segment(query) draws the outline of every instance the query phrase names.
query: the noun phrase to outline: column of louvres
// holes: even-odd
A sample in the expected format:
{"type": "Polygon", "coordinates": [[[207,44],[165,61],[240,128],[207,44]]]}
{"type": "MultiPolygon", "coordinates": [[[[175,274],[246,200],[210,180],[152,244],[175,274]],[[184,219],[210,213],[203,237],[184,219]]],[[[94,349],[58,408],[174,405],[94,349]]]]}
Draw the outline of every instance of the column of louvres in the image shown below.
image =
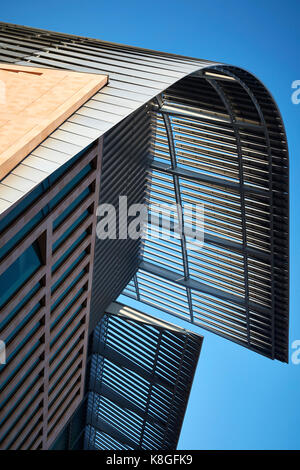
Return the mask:
{"type": "Polygon", "coordinates": [[[95,237],[96,206],[99,198],[99,181],[102,147],[102,138],[96,145],[84,153],[24,211],[20,213],[2,233],[0,273],[9,272],[9,266],[13,269],[27,250],[34,248],[39,260],[37,268],[2,308],[0,328],[1,337],[6,343],[6,364],[0,366],[0,423],[1,449],[48,449],[82,399],[83,395],[87,348],[88,326],[95,237]],[[18,241],[18,234],[28,226],[27,233],[18,241]],[[16,244],[11,246],[14,239],[16,244]]]}

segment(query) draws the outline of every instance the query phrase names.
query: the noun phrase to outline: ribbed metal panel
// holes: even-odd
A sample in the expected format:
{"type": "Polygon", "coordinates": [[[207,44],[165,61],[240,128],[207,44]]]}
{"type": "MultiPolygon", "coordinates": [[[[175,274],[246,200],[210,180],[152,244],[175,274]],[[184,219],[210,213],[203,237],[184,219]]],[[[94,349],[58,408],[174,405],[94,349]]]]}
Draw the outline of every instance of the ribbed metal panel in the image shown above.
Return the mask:
{"type": "Polygon", "coordinates": [[[90,149],[76,158],[72,165],[61,174],[55,175],[29,199],[6,222],[5,230],[1,230],[0,243],[0,276],[1,294],[0,337],[6,348],[6,363],[0,365],[0,449],[48,449],[70,418],[84,396],[85,374],[87,358],[88,328],[95,242],[96,208],[99,196],[100,146],[90,149]]]}
{"type": "MultiPolygon", "coordinates": [[[[152,148],[153,160],[147,200],[150,206],[147,234],[160,229],[150,217],[158,211],[161,204],[196,204],[204,207],[204,244],[198,249],[191,245],[191,237],[182,235],[169,240],[148,238],[143,242],[143,261],[135,280],[125,292],[130,296],[185,319],[269,357],[288,362],[288,160],[285,135],[276,107],[261,84],[247,72],[225,66],[215,68],[214,72],[193,75],[178,82],[159,97],[152,111],[152,120],[155,135],[152,148]]],[[[191,229],[196,229],[189,213],[184,213],[182,225],[191,229]]]]}
{"type": "Polygon", "coordinates": [[[15,168],[11,174],[19,177],[19,181],[8,177],[0,182],[0,214],[8,210],[28,192],[28,187],[33,187],[91,143],[163,90],[186,75],[210,64],[210,62],[119,45],[91,39],[56,33],[20,26],[0,23],[0,61],[22,65],[48,67],[95,73],[109,74],[109,84],[105,87],[83,106],[15,168]]]}
{"type": "MultiPolygon", "coordinates": [[[[143,106],[142,108],[123,121],[105,135],[101,176],[101,184],[99,204],[111,204],[116,210],[116,234],[125,233],[132,218],[119,213],[119,197],[126,196],[128,207],[134,204],[141,204],[145,203],[147,179],[147,171],[149,167],[151,130],[150,113],[147,106],[143,106]]],[[[90,330],[92,331],[106,308],[112,301],[116,299],[137,271],[139,264],[139,254],[141,250],[141,239],[108,239],[102,240],[96,237],[95,259],[94,266],[92,299],[90,317],[90,330]]]]}
{"type": "MultiPolygon", "coordinates": [[[[111,130],[138,109],[151,102],[153,128],[151,189],[146,200],[154,205],[163,202],[195,202],[204,204],[205,242],[201,252],[191,251],[184,236],[167,245],[162,241],[145,242],[142,250],[144,258],[140,270],[127,290],[130,296],[159,307],[264,355],[284,361],[288,360],[288,158],[286,138],[280,114],[269,93],[254,76],[238,68],[195,59],[28,28],[1,23],[0,35],[3,61],[32,65],[108,74],[110,83],[82,107],[17,167],[0,185],[0,210],[6,212],[35,186],[96,138],[111,130]]],[[[132,266],[121,271],[127,274],[135,265],[133,254],[137,244],[126,241],[124,260],[132,266]]],[[[101,273],[96,274],[98,285],[94,295],[100,295],[101,273]]],[[[118,189],[112,185],[110,196],[118,197],[118,189]]],[[[136,148],[142,145],[137,131],[136,148]]]]}
{"type": "Polygon", "coordinates": [[[87,425],[85,433],[85,448],[94,450],[115,449],[175,449],[177,444],[191,386],[203,339],[202,337],[165,322],[160,321],[121,304],[113,303],[109,307],[94,332],[93,349],[90,368],[89,389],[87,403],[87,425]]]}

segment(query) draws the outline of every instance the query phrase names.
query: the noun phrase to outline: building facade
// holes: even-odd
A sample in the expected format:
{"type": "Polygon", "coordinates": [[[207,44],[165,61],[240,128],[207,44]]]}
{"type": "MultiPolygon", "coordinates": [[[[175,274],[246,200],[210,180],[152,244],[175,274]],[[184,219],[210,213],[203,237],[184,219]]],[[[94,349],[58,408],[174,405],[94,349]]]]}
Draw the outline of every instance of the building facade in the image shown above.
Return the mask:
{"type": "MultiPolygon", "coordinates": [[[[0,336],[6,347],[6,363],[0,366],[0,449],[96,448],[171,448],[176,446],[183,417],[178,407],[171,418],[166,407],[162,421],[162,439],[144,441],[147,427],[153,424],[153,414],[149,413],[150,399],[145,411],[130,406],[140,424],[129,436],[101,421],[112,405],[123,408],[124,398],[109,394],[118,401],[102,406],[108,398],[101,394],[104,372],[99,365],[104,361],[96,339],[106,321],[114,322],[113,303],[122,292],[130,298],[185,320],[265,356],[288,362],[288,153],[284,127],[276,105],[266,88],[251,74],[237,67],[30,28],[0,23],[0,70],[7,64],[98,74],[108,76],[108,84],[85,102],[2,178],[0,185],[0,274],[1,291],[0,336]],[[128,206],[144,203],[148,211],[145,233],[153,235],[161,229],[157,213],[166,204],[184,208],[183,213],[163,214],[171,229],[173,237],[114,238],[100,239],[97,235],[98,204],[109,204],[116,208],[116,233],[127,232],[131,219],[120,210],[119,201],[126,196],[128,206]],[[200,245],[195,249],[193,242],[198,229],[186,207],[191,204],[203,207],[205,228],[199,235],[200,245]]],[[[190,359],[187,382],[175,398],[186,404],[196,363],[190,359]]],[[[177,342],[196,340],[199,355],[202,340],[191,333],[180,331],[177,342]]],[[[181,368],[178,364],[174,380],[181,380],[181,368]]],[[[149,349],[150,337],[144,341],[149,349]]]]}

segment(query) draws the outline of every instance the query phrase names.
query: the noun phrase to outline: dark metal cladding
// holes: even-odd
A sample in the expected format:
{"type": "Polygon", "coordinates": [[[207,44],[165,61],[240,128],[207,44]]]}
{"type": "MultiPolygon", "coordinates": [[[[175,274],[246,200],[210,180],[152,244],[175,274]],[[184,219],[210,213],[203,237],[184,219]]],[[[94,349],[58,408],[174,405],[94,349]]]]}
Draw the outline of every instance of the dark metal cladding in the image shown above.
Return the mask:
{"type": "MultiPolygon", "coordinates": [[[[280,113],[266,88],[251,74],[238,68],[207,61],[20,26],[0,23],[0,61],[22,65],[48,67],[107,74],[110,83],[87,102],[0,182],[1,266],[6,277],[4,285],[9,285],[10,265],[18,268],[30,258],[36,263],[37,272],[29,272],[9,298],[4,297],[2,309],[4,314],[0,329],[8,343],[9,364],[2,366],[1,401],[1,448],[32,449],[51,446],[80,401],[84,391],[83,383],[89,316],[91,332],[110,302],[118,296],[126,285],[125,294],[179,317],[272,359],[288,362],[289,280],[289,251],[288,152],[285,132],[280,113]],[[97,203],[113,203],[117,209],[119,195],[128,195],[128,204],[145,200],[149,207],[149,230],[158,230],[151,216],[161,202],[204,205],[204,243],[200,250],[192,249],[190,235],[171,239],[119,240],[96,240],[95,257],[93,243],[97,220],[95,210],[97,203]],[[78,184],[72,175],[78,158],[82,178],[78,184]],[[91,143],[99,143],[90,168],[91,143]],[[66,245],[55,247],[55,238],[64,235],[66,245]],[[102,150],[104,141],[101,179],[98,157],[102,150]],[[63,213],[67,213],[66,222],[56,226],[63,213]],[[64,189],[66,193],[59,203],[56,198],[64,189]],[[70,260],[60,265],[55,264],[65,256],[70,260]],[[65,180],[55,184],[57,173],[65,180]],[[80,290],[76,283],[81,267],[80,290]],[[63,388],[59,376],[69,382],[63,388]],[[75,213],[69,202],[76,200],[75,213]],[[72,267],[77,254],[79,266],[72,267]],[[100,200],[97,193],[100,181],[100,200]],[[72,245],[78,235],[78,244],[72,245]]],[[[122,446],[142,447],[159,445],[150,431],[145,442],[149,413],[148,407],[143,416],[143,427],[123,439],[125,429],[110,436],[122,446]]],[[[103,424],[90,411],[86,445],[109,447],[103,433],[109,434],[107,426],[97,434],[96,429],[103,424]]],[[[159,442],[167,447],[175,447],[182,419],[175,411],[173,424],[159,442]]],[[[95,383],[76,416],[84,415],[85,406],[99,401],[95,383]]],[[[79,446],[75,426],[69,424],[67,440],[72,447],[79,446]]],[[[195,228],[189,215],[184,211],[182,227],[195,228]]],[[[190,379],[194,359],[184,355],[190,379]]],[[[186,388],[180,395],[185,403],[188,393],[186,388]]],[[[164,359],[168,365],[173,357],[170,353],[164,359]]],[[[158,357],[162,350],[155,337],[158,357]]],[[[141,329],[150,337],[150,331],[143,325],[141,329]]],[[[181,378],[180,366],[173,371],[181,378]]],[[[173,340],[178,345],[182,339],[180,335],[173,340]]],[[[185,334],[192,342],[193,335],[185,334]]]]}
{"type": "Polygon", "coordinates": [[[119,212],[119,202],[129,207],[133,204],[141,204],[145,203],[147,179],[147,172],[149,168],[150,158],[151,120],[148,106],[143,106],[142,108],[116,126],[112,130],[105,134],[104,142],[102,168],[100,182],[100,191],[99,204],[110,204],[116,209],[116,239],[96,239],[93,279],[93,285],[90,318],[90,332],[95,327],[105,309],[112,301],[116,299],[137,271],[139,264],[139,254],[141,250],[141,238],[135,239],[127,238],[128,225],[134,217],[126,217],[125,211],[119,212]],[[120,234],[124,238],[120,240],[120,234]],[[123,200],[126,195],[127,201],[123,200]]]}
{"type": "Polygon", "coordinates": [[[0,337],[6,348],[6,362],[0,365],[0,449],[8,450],[49,449],[84,397],[88,339],[88,328],[92,282],[96,220],[96,208],[99,197],[99,177],[102,145],[96,145],[79,155],[40,185],[1,221],[0,240],[0,337]]]}
{"type": "MultiPolygon", "coordinates": [[[[162,203],[203,205],[204,211],[204,243],[197,248],[191,244],[193,238],[184,235],[167,241],[163,239],[146,239],[143,243],[143,259],[138,272],[124,292],[129,296],[177,316],[271,358],[288,363],[289,274],[288,195],[288,155],[284,128],[278,111],[270,95],[259,81],[247,72],[228,66],[215,66],[206,71],[193,74],[181,80],[157,97],[156,103],[152,107],[152,121],[154,132],[152,147],[153,159],[148,192],[149,215],[148,234],[160,231],[154,216],[162,203]]],[[[190,214],[183,214],[182,226],[196,229],[190,214]]]]}
{"type": "MultiPolygon", "coordinates": [[[[76,142],[82,146],[88,137],[104,135],[154,98],[156,102],[152,107],[153,134],[151,188],[147,195],[148,201],[157,204],[168,201],[196,202],[204,205],[205,242],[203,248],[198,252],[189,249],[189,239],[166,244],[162,240],[142,243],[143,260],[137,275],[133,277],[126,290],[129,295],[183,318],[268,357],[288,362],[289,272],[288,249],[288,155],[286,137],[280,114],[269,92],[253,75],[239,68],[176,55],[168,54],[95,40],[1,23],[1,61],[109,74],[109,85],[62,126],[63,136],[47,138],[34,160],[42,174],[47,174],[48,155],[55,149],[55,156],[66,158],[66,152],[74,152],[69,140],[76,135],[76,142]]],[[[0,209],[5,210],[23,194],[19,188],[10,188],[10,195],[2,196],[11,182],[1,181],[0,186],[0,209]]],[[[24,166],[33,164],[30,160],[16,170],[28,185],[24,166]]],[[[139,133],[135,138],[137,148],[141,145],[139,133]]],[[[97,299],[99,310],[103,310],[101,302],[97,299]]],[[[98,294],[100,287],[93,292],[98,294]]]]}
{"type": "Polygon", "coordinates": [[[87,420],[85,432],[85,449],[99,450],[110,449],[141,449],[145,450],[176,449],[177,444],[196,367],[203,340],[201,336],[165,322],[161,321],[118,303],[113,303],[107,310],[94,332],[92,355],[90,359],[90,371],[87,401],[87,420]]]}

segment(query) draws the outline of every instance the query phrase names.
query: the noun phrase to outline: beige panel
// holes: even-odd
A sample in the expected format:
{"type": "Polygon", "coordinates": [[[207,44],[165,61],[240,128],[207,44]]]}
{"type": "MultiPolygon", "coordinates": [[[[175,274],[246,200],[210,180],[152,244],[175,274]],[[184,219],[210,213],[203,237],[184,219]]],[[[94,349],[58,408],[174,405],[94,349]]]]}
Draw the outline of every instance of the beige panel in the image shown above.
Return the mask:
{"type": "Polygon", "coordinates": [[[3,178],[52,132],[107,83],[108,77],[105,75],[73,72],[62,70],[57,70],[4,64],[0,64],[0,179],[3,178]]]}

